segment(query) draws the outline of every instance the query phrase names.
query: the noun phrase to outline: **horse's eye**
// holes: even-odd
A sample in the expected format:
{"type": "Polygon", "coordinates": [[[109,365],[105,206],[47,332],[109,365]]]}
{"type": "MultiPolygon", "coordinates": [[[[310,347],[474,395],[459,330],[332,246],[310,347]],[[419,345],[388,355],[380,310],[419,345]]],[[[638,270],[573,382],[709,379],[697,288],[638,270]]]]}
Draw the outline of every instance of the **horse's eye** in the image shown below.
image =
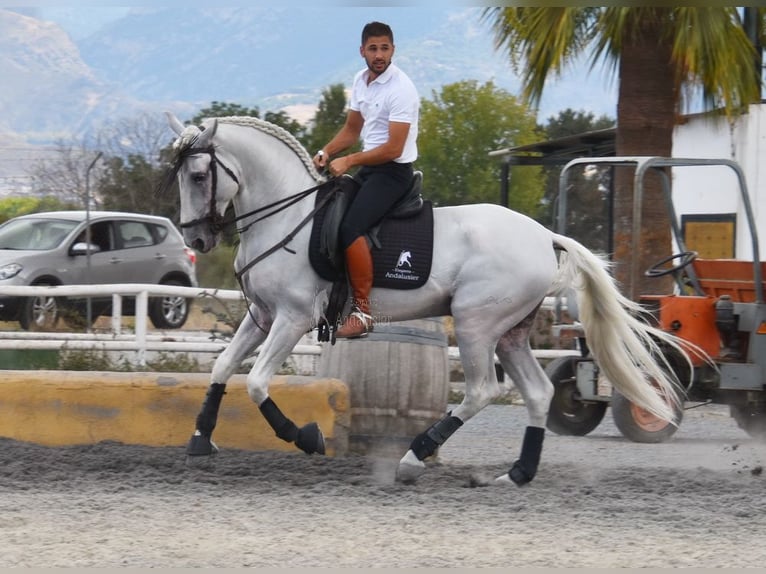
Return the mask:
{"type": "Polygon", "coordinates": [[[194,183],[199,184],[203,183],[206,179],[207,175],[206,173],[199,172],[201,173],[194,173],[191,177],[194,183]]]}

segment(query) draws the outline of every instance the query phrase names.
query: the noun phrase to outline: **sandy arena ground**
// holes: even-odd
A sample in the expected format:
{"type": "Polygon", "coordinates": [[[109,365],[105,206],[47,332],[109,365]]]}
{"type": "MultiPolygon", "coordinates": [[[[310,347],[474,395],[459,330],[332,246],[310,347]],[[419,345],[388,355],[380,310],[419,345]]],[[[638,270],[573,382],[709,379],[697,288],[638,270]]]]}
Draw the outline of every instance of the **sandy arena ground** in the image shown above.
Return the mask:
{"type": "Polygon", "coordinates": [[[588,437],[560,437],[548,432],[538,477],[527,487],[480,486],[507,470],[518,454],[527,416],[524,407],[492,405],[458,431],[416,485],[394,483],[396,458],[355,456],[330,458],[291,453],[222,450],[211,468],[187,468],[183,448],[150,448],[110,443],[79,447],[49,448],[0,439],[0,567],[33,566],[240,567],[244,566],[405,567],[751,567],[766,564],[766,495],[762,466],[766,460],[766,445],[754,441],[739,430],[724,406],[691,410],[672,441],[657,445],[634,444],[621,437],[609,417],[588,437]]]}

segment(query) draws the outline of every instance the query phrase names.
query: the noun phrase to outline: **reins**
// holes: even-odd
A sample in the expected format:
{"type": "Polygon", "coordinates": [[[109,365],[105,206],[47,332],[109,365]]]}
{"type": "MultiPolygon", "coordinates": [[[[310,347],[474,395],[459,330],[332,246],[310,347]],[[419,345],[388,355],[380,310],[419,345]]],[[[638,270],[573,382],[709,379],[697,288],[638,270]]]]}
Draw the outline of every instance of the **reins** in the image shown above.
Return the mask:
{"type": "MultiPolygon", "coordinates": [[[[254,259],[249,262],[241,269],[235,273],[236,279],[241,283],[241,276],[255,265],[275,252],[283,248],[294,255],[296,252],[286,247],[294,238],[297,233],[307,224],[312,221],[314,217],[322,208],[335,194],[331,192],[326,194],[323,198],[319,200],[312,211],[300,221],[298,225],[279,242],[254,259]]],[[[242,229],[237,231],[245,231],[252,225],[285,209],[300,200],[315,192],[333,179],[283,199],[262,208],[253,211],[231,220],[235,221],[244,217],[249,216],[289,200],[293,200],[278,209],[263,216],[252,222],[242,229]]]]}
{"type": "MultiPolygon", "coordinates": [[[[279,242],[249,262],[241,269],[235,272],[235,277],[242,293],[246,293],[242,280],[243,275],[258,263],[283,248],[293,255],[297,253],[287,246],[304,226],[311,221],[314,217],[335,194],[334,190],[319,200],[312,211],[298,223],[298,225],[279,242]]],[[[327,183],[327,182],[318,185],[273,203],[257,210],[253,211],[231,220],[234,221],[284,203],[281,207],[261,217],[247,225],[243,230],[247,230],[251,225],[283,210],[316,191],[327,183]]],[[[248,304],[248,314],[256,326],[263,332],[267,332],[258,322],[248,304]]]]}
{"type": "MultiPolygon", "coordinates": [[[[267,211],[273,209],[264,215],[252,221],[245,226],[236,230],[240,233],[246,231],[253,225],[278,213],[307,197],[335,178],[330,179],[317,185],[269,204],[231,218],[225,219],[217,213],[216,206],[218,177],[216,169],[211,169],[211,195],[209,213],[204,216],[178,224],[180,228],[188,228],[206,222],[210,222],[212,233],[219,233],[227,226],[267,211]]],[[[184,153],[184,158],[191,155],[206,153],[211,157],[211,163],[219,165],[230,178],[238,185],[240,184],[236,174],[217,157],[213,145],[206,148],[189,148],[184,153]]]]}

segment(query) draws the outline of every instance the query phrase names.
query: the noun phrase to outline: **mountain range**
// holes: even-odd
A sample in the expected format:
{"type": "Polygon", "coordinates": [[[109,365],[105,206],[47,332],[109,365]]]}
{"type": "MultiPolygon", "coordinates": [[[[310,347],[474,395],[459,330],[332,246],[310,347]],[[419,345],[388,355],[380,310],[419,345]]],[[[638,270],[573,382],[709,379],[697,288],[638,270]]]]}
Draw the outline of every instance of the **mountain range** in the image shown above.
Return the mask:
{"type": "MultiPolygon", "coordinates": [[[[94,22],[87,19],[88,7],[73,8],[52,21],[50,11],[0,9],[0,137],[0,187],[8,174],[14,151],[52,145],[54,141],[80,136],[98,127],[101,122],[145,111],[158,114],[167,109],[186,119],[213,101],[230,102],[267,111],[285,110],[301,121],[309,119],[323,89],[334,83],[349,84],[353,75],[363,64],[358,51],[362,26],[371,19],[388,22],[395,32],[396,61],[413,79],[422,97],[431,98],[443,85],[463,80],[490,81],[512,93],[518,93],[521,85],[506,56],[495,49],[490,24],[482,18],[482,8],[416,6],[390,7],[281,5],[277,7],[249,6],[217,6],[192,2],[187,6],[180,4],[123,9],[116,19],[94,22]],[[91,24],[87,32],[76,24],[91,24]]],[[[584,65],[553,83],[540,104],[541,121],[567,107],[615,116],[614,88],[589,75],[584,65]]]]}

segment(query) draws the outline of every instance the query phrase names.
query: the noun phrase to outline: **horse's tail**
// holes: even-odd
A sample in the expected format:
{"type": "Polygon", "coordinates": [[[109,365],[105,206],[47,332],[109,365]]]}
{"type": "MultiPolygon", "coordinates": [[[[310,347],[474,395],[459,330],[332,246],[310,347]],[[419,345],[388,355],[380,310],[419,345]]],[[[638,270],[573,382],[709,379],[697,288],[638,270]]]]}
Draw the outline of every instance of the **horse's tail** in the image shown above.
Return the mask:
{"type": "Polygon", "coordinates": [[[660,349],[660,344],[664,343],[679,352],[687,361],[691,370],[691,361],[679,339],[641,320],[640,315],[645,312],[639,304],[622,295],[608,271],[608,262],[571,238],[554,234],[553,243],[562,249],[557,288],[573,287],[576,291],[580,318],[589,348],[604,375],[626,398],[660,418],[676,424],[673,409],[678,407],[680,385],[670,364],[660,349]]]}

